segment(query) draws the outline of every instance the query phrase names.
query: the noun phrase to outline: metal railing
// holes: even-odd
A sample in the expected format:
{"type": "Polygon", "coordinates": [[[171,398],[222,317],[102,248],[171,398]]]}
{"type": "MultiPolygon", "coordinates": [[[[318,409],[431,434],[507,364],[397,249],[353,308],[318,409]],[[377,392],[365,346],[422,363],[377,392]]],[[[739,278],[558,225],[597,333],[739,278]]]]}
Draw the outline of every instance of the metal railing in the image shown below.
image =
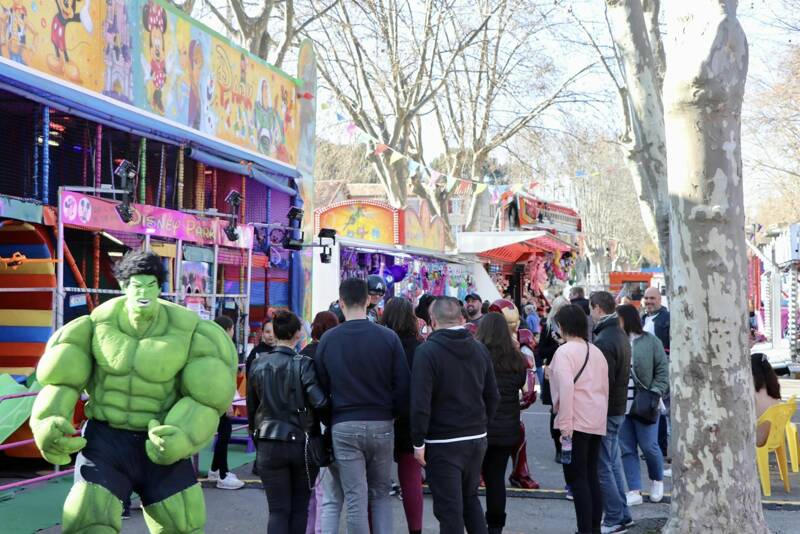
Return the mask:
{"type": "MultiPolygon", "coordinates": [[[[0,485],[0,492],[41,482],[60,477],[69,475],[74,472],[74,468],[62,470],[58,466],[54,466],[54,472],[44,475],[11,483],[0,485]]],[[[0,403],[9,400],[37,396],[39,392],[27,392],[25,393],[12,394],[0,396],[0,403]]],[[[34,443],[34,439],[24,440],[0,445],[0,450],[6,450],[20,447],[34,443]]]]}

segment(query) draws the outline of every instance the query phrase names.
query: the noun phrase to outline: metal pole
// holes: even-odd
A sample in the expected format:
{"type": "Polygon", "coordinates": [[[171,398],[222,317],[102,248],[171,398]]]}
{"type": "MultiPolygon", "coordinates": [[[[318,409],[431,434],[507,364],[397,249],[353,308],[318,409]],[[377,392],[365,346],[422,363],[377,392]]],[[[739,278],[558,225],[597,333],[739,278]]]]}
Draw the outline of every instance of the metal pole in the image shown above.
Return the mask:
{"type": "Polygon", "coordinates": [[[212,285],[211,310],[212,316],[216,317],[217,313],[216,311],[218,286],[218,269],[219,249],[219,245],[215,243],[213,249],[214,255],[213,259],[212,272],[212,285]]]}
{"type": "Polygon", "coordinates": [[[794,262],[789,268],[789,275],[790,279],[789,284],[788,334],[790,347],[790,354],[793,361],[797,361],[799,348],[798,343],[798,329],[797,325],[798,315],[798,266],[794,262]]]}
{"type": "Polygon", "coordinates": [[[248,252],[247,280],[245,296],[243,300],[244,336],[243,348],[246,349],[249,337],[249,329],[250,331],[249,322],[250,300],[252,277],[253,249],[253,244],[252,239],[248,252]]]}
{"type": "Polygon", "coordinates": [[[63,325],[64,301],[64,294],[63,290],[64,284],[64,237],[63,206],[62,198],[63,194],[63,187],[58,188],[58,212],[57,259],[58,261],[56,265],[57,275],[57,288],[54,294],[55,301],[55,328],[58,329],[63,325]]]}
{"type": "Polygon", "coordinates": [[[181,305],[184,300],[184,289],[181,284],[182,268],[183,244],[183,240],[179,239],[176,246],[176,257],[175,278],[176,300],[177,304],[181,305]]]}
{"type": "Polygon", "coordinates": [[[43,111],[43,146],[42,169],[42,201],[44,205],[49,205],[49,167],[50,163],[49,146],[50,134],[49,130],[50,114],[50,110],[49,106],[44,106],[43,111]]]}
{"type": "Polygon", "coordinates": [[[151,238],[150,234],[145,234],[144,247],[146,252],[147,251],[151,251],[151,238]]]}

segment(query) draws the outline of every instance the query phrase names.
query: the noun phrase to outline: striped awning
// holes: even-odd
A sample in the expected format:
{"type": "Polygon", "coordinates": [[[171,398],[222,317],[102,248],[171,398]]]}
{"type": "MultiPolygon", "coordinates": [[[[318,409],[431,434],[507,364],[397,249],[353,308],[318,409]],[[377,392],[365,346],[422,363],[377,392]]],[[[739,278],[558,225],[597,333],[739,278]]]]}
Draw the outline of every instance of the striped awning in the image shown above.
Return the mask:
{"type": "Polygon", "coordinates": [[[563,253],[571,251],[572,247],[551,234],[543,231],[531,231],[529,232],[463,232],[458,237],[458,253],[474,253],[483,258],[496,262],[511,263],[522,263],[527,261],[536,254],[559,252],[563,253]]]}

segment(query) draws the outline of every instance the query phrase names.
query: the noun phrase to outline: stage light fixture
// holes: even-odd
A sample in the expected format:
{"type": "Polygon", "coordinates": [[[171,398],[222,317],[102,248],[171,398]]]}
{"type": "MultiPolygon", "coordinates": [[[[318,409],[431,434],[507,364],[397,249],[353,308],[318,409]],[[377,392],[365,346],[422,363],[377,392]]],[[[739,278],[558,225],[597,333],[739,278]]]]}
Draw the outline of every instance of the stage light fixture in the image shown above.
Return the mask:
{"type": "Polygon", "coordinates": [[[133,218],[133,211],[131,205],[135,190],[138,171],[134,164],[127,160],[122,160],[114,171],[114,176],[118,178],[120,182],[120,189],[123,190],[121,203],[116,206],[116,210],[121,220],[125,223],[129,223],[133,218]]]}
{"type": "Polygon", "coordinates": [[[297,251],[302,250],[303,246],[304,247],[302,239],[296,239],[287,234],[284,238],[282,244],[282,248],[286,250],[290,250],[297,251]]]}
{"type": "Polygon", "coordinates": [[[237,225],[239,210],[241,203],[241,194],[236,190],[232,190],[225,196],[225,202],[229,208],[229,215],[231,215],[228,225],[224,228],[224,232],[228,240],[234,242],[238,240],[239,236],[237,228],[237,225]]]}
{"type": "Polygon", "coordinates": [[[300,208],[296,207],[292,207],[288,212],[287,217],[290,222],[296,221],[302,223],[303,216],[304,214],[304,210],[300,208]]]}
{"type": "Polygon", "coordinates": [[[328,246],[324,247],[323,246],[323,250],[320,254],[320,259],[321,263],[325,264],[329,264],[331,263],[332,255],[331,250],[328,246]]]}
{"type": "Polygon", "coordinates": [[[320,240],[325,239],[330,239],[335,240],[337,233],[336,229],[325,228],[321,228],[318,234],[318,237],[320,240]]]}

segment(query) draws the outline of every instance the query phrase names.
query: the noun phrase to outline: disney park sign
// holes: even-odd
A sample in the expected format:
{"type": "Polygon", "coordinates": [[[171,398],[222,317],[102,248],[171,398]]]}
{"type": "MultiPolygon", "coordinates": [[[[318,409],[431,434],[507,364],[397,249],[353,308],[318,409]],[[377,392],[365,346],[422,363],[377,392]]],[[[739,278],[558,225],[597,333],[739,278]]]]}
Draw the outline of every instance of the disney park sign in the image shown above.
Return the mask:
{"type": "Polygon", "coordinates": [[[68,191],[62,194],[61,214],[65,225],[101,230],[108,230],[175,239],[201,244],[210,245],[217,244],[230,247],[247,249],[252,246],[252,228],[239,226],[239,239],[235,242],[228,240],[225,234],[224,229],[227,223],[215,218],[204,218],[178,211],[141,204],[131,204],[132,219],[126,223],[120,217],[115,208],[119,202],[68,191]]]}

